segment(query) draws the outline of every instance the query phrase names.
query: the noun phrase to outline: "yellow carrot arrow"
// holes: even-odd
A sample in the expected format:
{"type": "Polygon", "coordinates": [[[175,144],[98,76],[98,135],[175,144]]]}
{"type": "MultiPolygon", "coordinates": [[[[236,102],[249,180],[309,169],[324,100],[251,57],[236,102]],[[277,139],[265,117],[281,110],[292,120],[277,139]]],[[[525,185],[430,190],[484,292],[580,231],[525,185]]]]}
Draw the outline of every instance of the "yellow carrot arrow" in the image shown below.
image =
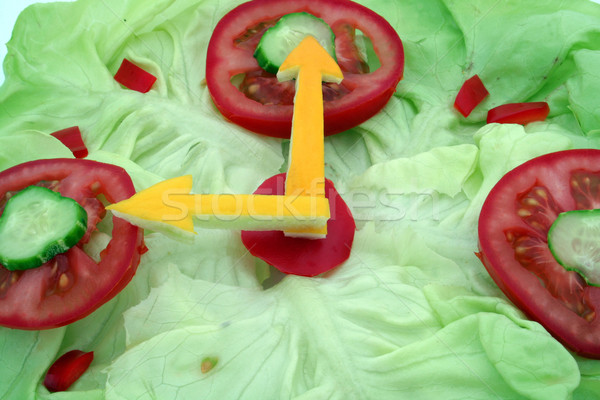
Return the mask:
{"type": "Polygon", "coordinates": [[[264,195],[212,194],[190,194],[192,187],[192,177],[188,175],[163,181],[145,190],[139,192],[130,198],[105,207],[116,215],[140,227],[174,235],[179,238],[194,235],[194,219],[198,226],[206,228],[261,230],[307,229],[322,226],[329,218],[329,203],[327,199],[300,195],[292,196],[264,195]]]}
{"type": "Polygon", "coordinates": [[[194,216],[198,226],[210,228],[257,230],[282,230],[288,235],[314,238],[326,236],[326,225],[330,216],[329,202],[325,197],[324,162],[324,139],[322,81],[341,82],[343,77],[339,66],[313,36],[307,36],[288,56],[277,73],[280,80],[296,79],[296,88],[289,165],[286,181],[285,195],[191,194],[192,176],[185,176],[163,181],[125,200],[107,207],[117,216],[143,228],[160,231],[180,238],[194,234],[194,216]]]}
{"type": "MultiPolygon", "coordinates": [[[[324,157],[324,117],[322,87],[322,81],[339,83],[343,79],[343,75],[337,63],[318,42],[314,37],[309,35],[290,53],[280,67],[277,78],[281,81],[296,79],[296,91],[294,102],[289,162],[286,180],[285,195],[301,195],[325,198],[324,157]]],[[[320,227],[314,228],[296,228],[285,231],[286,235],[314,238],[323,237],[327,234],[326,223],[320,227]]]]}

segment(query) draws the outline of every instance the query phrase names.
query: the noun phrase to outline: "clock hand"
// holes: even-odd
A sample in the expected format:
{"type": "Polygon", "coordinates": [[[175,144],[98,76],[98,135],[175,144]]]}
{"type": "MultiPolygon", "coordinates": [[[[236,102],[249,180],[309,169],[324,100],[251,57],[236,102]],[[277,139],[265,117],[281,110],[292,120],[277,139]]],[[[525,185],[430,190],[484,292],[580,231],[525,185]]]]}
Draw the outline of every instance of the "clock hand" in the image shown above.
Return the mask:
{"type": "Polygon", "coordinates": [[[171,233],[179,238],[194,235],[193,215],[198,226],[206,228],[260,230],[308,229],[324,225],[329,218],[329,201],[325,198],[300,195],[249,195],[227,194],[190,194],[192,187],[192,176],[188,175],[163,181],[138,193],[126,200],[107,206],[115,215],[143,228],[159,231],[167,234],[171,233]]]}
{"type": "MultiPolygon", "coordinates": [[[[294,100],[294,106],[290,147],[289,166],[286,177],[285,195],[304,195],[325,198],[324,157],[324,127],[322,81],[340,83],[344,76],[336,62],[319,43],[313,36],[307,36],[287,57],[281,65],[276,77],[281,81],[296,79],[296,92],[294,100]]],[[[314,238],[324,238],[328,232],[326,223],[316,228],[297,228],[285,230],[286,236],[314,238]]]]}
{"type": "Polygon", "coordinates": [[[115,215],[144,228],[160,231],[180,238],[194,234],[193,215],[198,225],[207,228],[258,230],[282,230],[289,236],[324,238],[327,233],[327,222],[330,216],[329,202],[325,195],[323,112],[322,81],[341,82],[343,75],[337,63],[312,36],[308,36],[289,54],[278,72],[278,80],[296,79],[296,88],[289,166],[286,181],[285,195],[191,194],[192,176],[185,176],[166,180],[138,193],[126,200],[107,206],[115,215]]]}

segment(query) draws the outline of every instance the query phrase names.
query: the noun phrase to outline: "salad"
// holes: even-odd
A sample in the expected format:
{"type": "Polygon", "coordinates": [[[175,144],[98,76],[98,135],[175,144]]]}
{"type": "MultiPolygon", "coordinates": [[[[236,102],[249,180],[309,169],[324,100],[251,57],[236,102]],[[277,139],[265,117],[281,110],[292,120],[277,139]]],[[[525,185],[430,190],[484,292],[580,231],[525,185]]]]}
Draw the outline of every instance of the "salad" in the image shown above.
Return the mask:
{"type": "MultiPolygon", "coordinates": [[[[25,271],[0,270],[0,357],[4,367],[0,382],[1,399],[288,399],[491,399],[586,399],[600,397],[600,353],[589,352],[581,335],[562,335],[564,327],[595,320],[596,292],[571,270],[568,281],[583,294],[558,304],[546,297],[553,280],[527,278],[511,283],[513,264],[495,253],[498,231],[503,237],[536,239],[551,221],[528,220],[528,230],[515,233],[501,223],[517,218],[506,205],[522,199],[528,213],[535,201],[556,197],[559,211],[595,206],[595,190],[571,200],[551,177],[564,175],[592,183],[600,169],[592,166],[600,146],[600,5],[587,0],[545,1],[543,13],[536,1],[374,0],[313,0],[319,7],[302,6],[310,0],[254,0],[239,11],[242,0],[81,1],[37,4],[24,10],[16,22],[3,67],[6,78],[0,89],[0,207],[4,211],[22,188],[36,185],[75,199],[88,213],[81,242],[47,263],[25,271]],[[116,219],[106,207],[167,179],[191,174],[194,193],[251,193],[288,168],[293,83],[278,85],[269,74],[249,67],[261,32],[273,26],[281,15],[301,11],[323,19],[336,34],[336,57],[347,81],[324,84],[325,174],[351,212],[356,227],[350,253],[342,264],[314,277],[282,273],[246,248],[239,231],[198,229],[189,243],[116,219]],[[144,90],[130,89],[131,79],[114,79],[125,60],[146,72],[144,90]],[[530,173],[545,190],[511,192],[512,184],[530,173]],[[454,106],[462,86],[477,75],[476,99],[454,106]],[[502,120],[525,107],[527,120],[502,120]],[[569,306],[578,319],[557,320],[569,306]],[[553,173],[558,158],[570,167],[553,173]],[[233,39],[244,52],[223,47],[233,39]],[[240,37],[232,27],[248,27],[240,37]],[[231,101],[243,92],[245,102],[231,101]],[[488,123],[490,109],[498,120],[488,123]]],[[[536,263],[537,249],[529,240],[526,255],[536,263]]]]}

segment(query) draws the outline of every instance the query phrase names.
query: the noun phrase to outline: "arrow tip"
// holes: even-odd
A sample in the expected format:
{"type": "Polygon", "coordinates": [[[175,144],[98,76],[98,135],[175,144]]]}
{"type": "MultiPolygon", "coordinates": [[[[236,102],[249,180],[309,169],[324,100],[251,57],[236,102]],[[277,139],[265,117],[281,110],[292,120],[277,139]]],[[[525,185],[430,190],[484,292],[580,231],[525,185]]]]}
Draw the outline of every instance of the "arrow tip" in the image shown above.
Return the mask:
{"type": "Polygon", "coordinates": [[[137,193],[128,199],[110,205],[105,208],[112,211],[114,215],[142,228],[160,232],[177,239],[188,239],[195,234],[190,206],[186,201],[191,198],[190,194],[192,187],[192,176],[188,175],[163,181],[137,193]]]}
{"type": "Polygon", "coordinates": [[[301,68],[313,68],[318,70],[322,76],[322,81],[340,83],[343,78],[343,74],[339,66],[332,56],[330,55],[314,36],[308,35],[302,40],[298,46],[291,51],[280,67],[277,76],[279,81],[291,80],[297,77],[301,68]]]}

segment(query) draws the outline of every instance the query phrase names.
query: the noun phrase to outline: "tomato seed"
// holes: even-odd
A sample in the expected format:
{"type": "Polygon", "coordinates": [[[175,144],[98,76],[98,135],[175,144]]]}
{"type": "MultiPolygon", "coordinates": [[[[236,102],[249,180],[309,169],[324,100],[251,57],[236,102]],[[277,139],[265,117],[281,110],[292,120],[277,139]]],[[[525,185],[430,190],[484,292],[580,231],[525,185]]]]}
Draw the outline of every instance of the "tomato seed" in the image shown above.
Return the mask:
{"type": "Polygon", "coordinates": [[[519,209],[517,213],[519,216],[523,218],[532,216],[532,214],[529,210],[522,208],[524,209],[519,209]]]}
{"type": "Polygon", "coordinates": [[[528,248],[526,247],[516,247],[514,250],[516,254],[520,254],[521,255],[525,254],[528,250],[528,248]]]}
{"type": "Polygon", "coordinates": [[[59,278],[59,280],[58,285],[61,290],[65,290],[67,289],[70,282],[70,281],[66,273],[62,273],[59,278]]]}
{"type": "Polygon", "coordinates": [[[526,205],[534,206],[538,206],[541,204],[536,199],[530,198],[528,198],[524,201],[526,205]]]}
{"type": "Polygon", "coordinates": [[[548,200],[548,195],[546,191],[547,190],[540,189],[536,189],[535,192],[535,194],[545,200],[548,200]]]}

